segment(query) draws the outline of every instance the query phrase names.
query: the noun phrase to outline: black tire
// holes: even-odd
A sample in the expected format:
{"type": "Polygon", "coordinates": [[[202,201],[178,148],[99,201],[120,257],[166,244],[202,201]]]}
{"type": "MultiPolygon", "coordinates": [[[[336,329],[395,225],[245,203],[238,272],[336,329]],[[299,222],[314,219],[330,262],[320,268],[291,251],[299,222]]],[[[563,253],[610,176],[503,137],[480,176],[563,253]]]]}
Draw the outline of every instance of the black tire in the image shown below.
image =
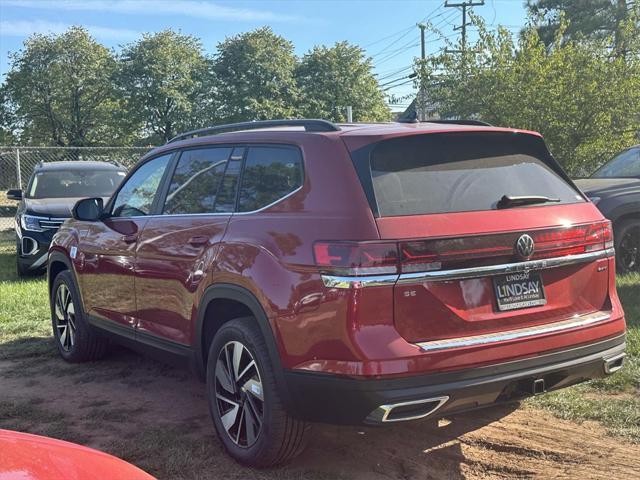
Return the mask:
{"type": "Polygon", "coordinates": [[[105,355],[109,342],[95,333],[87,323],[81,306],[79,294],[72,275],[69,271],[62,271],[55,278],[51,291],[50,300],[53,334],[57,348],[63,359],[69,362],[76,363],[98,360],[105,355]]]}
{"type": "Polygon", "coordinates": [[[627,219],[615,224],[614,231],[616,254],[616,268],[618,273],[640,272],[640,219],[627,219]]]}
{"type": "MultiPolygon", "coordinates": [[[[253,467],[264,468],[286,463],[303,451],[307,443],[311,425],[289,415],[279,397],[273,369],[264,339],[253,317],[244,317],[230,321],[222,326],[211,342],[207,364],[207,394],[210,411],[217,434],[229,455],[241,464],[253,467]],[[229,377],[215,373],[217,368],[225,368],[225,355],[237,348],[240,343],[244,349],[236,370],[247,371],[252,359],[257,366],[257,372],[250,371],[236,380],[234,371],[225,370],[229,377]],[[228,417],[228,412],[234,409],[233,404],[238,405],[234,422],[227,430],[223,424],[222,416],[228,417]],[[225,377],[225,382],[236,391],[237,395],[224,388],[219,379],[225,377]],[[255,384],[261,385],[257,393],[262,393],[263,400],[249,390],[256,390],[255,384]],[[250,419],[258,419],[262,400],[262,421],[253,423],[250,419]],[[216,395],[217,391],[233,401],[223,401],[216,395]],[[238,388],[239,384],[245,386],[251,385],[250,389],[238,388]],[[249,412],[246,419],[242,416],[245,411],[249,412]],[[234,430],[237,436],[233,440],[234,430]],[[256,431],[255,425],[260,425],[256,431]]],[[[227,361],[233,361],[227,356],[227,361]]]]}

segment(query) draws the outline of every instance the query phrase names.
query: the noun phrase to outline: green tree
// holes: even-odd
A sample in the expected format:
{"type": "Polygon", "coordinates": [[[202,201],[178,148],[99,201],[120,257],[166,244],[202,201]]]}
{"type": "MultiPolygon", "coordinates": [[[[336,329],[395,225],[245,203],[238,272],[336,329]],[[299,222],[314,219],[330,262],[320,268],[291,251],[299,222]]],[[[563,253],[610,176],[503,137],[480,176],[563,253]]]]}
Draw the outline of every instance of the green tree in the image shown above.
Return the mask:
{"type": "Polygon", "coordinates": [[[535,28],[531,26],[524,30],[516,42],[505,28],[494,32],[487,30],[480,18],[472,17],[479,28],[479,41],[464,54],[446,53],[434,59],[428,69],[421,68],[419,81],[429,85],[431,97],[440,104],[440,113],[449,116],[467,118],[479,118],[496,125],[520,128],[538,131],[544,135],[552,153],[572,174],[587,174],[618,150],[638,142],[636,137],[640,129],[640,36],[637,30],[629,31],[629,50],[631,54],[627,59],[611,55],[610,38],[588,41],[565,40],[564,23],[559,29],[550,48],[541,41],[535,28]]]}
{"type": "Polygon", "coordinates": [[[331,47],[315,47],[303,57],[296,70],[296,76],[300,92],[299,112],[305,117],[330,119],[329,120],[346,122],[346,106],[353,106],[353,121],[382,121],[390,119],[390,111],[384,101],[384,97],[372,72],[371,60],[365,57],[364,51],[360,47],[344,42],[340,42],[331,47]]]}
{"type": "Polygon", "coordinates": [[[10,55],[11,64],[4,88],[3,117],[10,120],[9,129],[20,138],[21,143],[73,146],[112,144],[122,137],[123,133],[113,122],[112,111],[117,110],[118,100],[113,88],[112,76],[116,63],[112,53],[93,39],[83,27],[72,27],[61,35],[33,35],[25,41],[24,49],[10,55]]]}
{"type": "Polygon", "coordinates": [[[13,117],[8,100],[7,90],[5,85],[0,85],[0,145],[12,145],[17,142],[12,128],[15,123],[14,117],[13,117]]]}
{"type": "Polygon", "coordinates": [[[574,39],[585,38],[596,38],[601,39],[613,36],[615,44],[618,49],[624,49],[624,38],[622,26],[628,19],[631,9],[632,0],[528,0],[527,5],[530,12],[538,18],[538,33],[547,46],[553,43],[563,18],[567,20],[569,24],[564,27],[564,36],[574,39]]]}
{"type": "Polygon", "coordinates": [[[165,142],[181,131],[206,126],[208,113],[212,102],[210,64],[204,54],[200,41],[193,36],[179,34],[169,29],[153,34],[145,34],[141,40],[125,46],[120,57],[120,66],[117,78],[117,84],[125,100],[127,116],[143,126],[142,135],[149,143],[165,142]]]}
{"type": "Polygon", "coordinates": [[[219,106],[218,115],[227,122],[293,117],[296,112],[297,89],[294,74],[296,62],[292,43],[276,34],[267,26],[247,33],[240,34],[230,38],[219,44],[214,64],[214,69],[219,106]]]}

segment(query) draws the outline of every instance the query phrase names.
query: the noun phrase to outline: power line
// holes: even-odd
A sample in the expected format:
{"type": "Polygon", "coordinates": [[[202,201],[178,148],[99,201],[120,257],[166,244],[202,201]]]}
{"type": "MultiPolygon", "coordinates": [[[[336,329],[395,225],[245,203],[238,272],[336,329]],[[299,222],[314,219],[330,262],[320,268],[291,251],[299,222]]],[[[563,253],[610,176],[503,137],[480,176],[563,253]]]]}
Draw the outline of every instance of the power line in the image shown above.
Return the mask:
{"type": "Polygon", "coordinates": [[[398,70],[393,71],[393,73],[389,73],[384,75],[379,78],[378,77],[378,81],[381,81],[391,77],[395,76],[404,72],[410,69],[413,69],[413,65],[409,65],[398,70]]]}
{"type": "MultiPolygon", "coordinates": [[[[385,55],[376,62],[375,61],[376,67],[396,56],[409,48],[420,45],[420,41],[416,42],[412,40],[395,49],[385,53],[385,55]]],[[[436,36],[432,36],[430,39],[437,38],[437,33],[436,36]]],[[[449,16],[449,18],[456,14],[452,11],[452,15],[449,16]]],[[[439,24],[443,22],[441,21],[439,24]]]]}
{"type": "MultiPolygon", "coordinates": [[[[391,47],[407,36],[413,30],[414,26],[413,25],[408,28],[401,31],[402,35],[388,45],[384,48],[371,56],[372,59],[384,53],[391,47]]],[[[431,17],[437,11],[445,6],[443,2],[430,13],[421,20],[425,21],[431,17]]],[[[434,20],[439,17],[445,14],[446,10],[437,15],[431,20],[434,20]]]]}
{"type": "Polygon", "coordinates": [[[388,87],[383,89],[383,91],[387,91],[391,89],[395,88],[411,83],[413,83],[413,79],[412,79],[410,80],[409,80],[400,84],[394,85],[388,87]]]}
{"type": "MultiPolygon", "coordinates": [[[[392,50],[388,50],[410,34],[413,29],[414,24],[406,29],[401,30],[385,38],[390,38],[399,34],[402,34],[392,42],[382,49],[369,57],[373,58],[381,56],[383,57],[379,62],[386,61],[389,55],[393,56],[402,49],[412,45],[406,43],[398,49],[392,50]]],[[[421,21],[425,21],[433,16],[432,21],[448,12],[444,11],[439,14],[434,16],[432,15],[445,6],[444,3],[441,3],[425,17],[421,21]]]]}
{"type": "Polygon", "coordinates": [[[371,58],[374,58],[384,53],[392,46],[407,36],[412,31],[413,27],[411,27],[411,29],[406,31],[405,33],[389,44],[384,48],[371,56],[371,58]]]}
{"type": "Polygon", "coordinates": [[[412,29],[414,25],[412,25],[408,27],[391,34],[373,42],[365,45],[361,48],[365,49],[369,47],[377,44],[381,42],[390,38],[392,38],[397,35],[405,32],[412,29]]]}
{"type": "Polygon", "coordinates": [[[387,53],[384,57],[380,59],[376,62],[376,67],[382,64],[395,57],[401,53],[405,52],[408,49],[421,44],[418,40],[417,42],[413,39],[398,48],[387,53]]]}
{"type": "Polygon", "coordinates": [[[416,73],[412,73],[412,74],[402,77],[389,81],[380,85],[380,87],[383,87],[391,84],[401,80],[408,79],[412,79],[416,77],[417,75],[416,73]]]}

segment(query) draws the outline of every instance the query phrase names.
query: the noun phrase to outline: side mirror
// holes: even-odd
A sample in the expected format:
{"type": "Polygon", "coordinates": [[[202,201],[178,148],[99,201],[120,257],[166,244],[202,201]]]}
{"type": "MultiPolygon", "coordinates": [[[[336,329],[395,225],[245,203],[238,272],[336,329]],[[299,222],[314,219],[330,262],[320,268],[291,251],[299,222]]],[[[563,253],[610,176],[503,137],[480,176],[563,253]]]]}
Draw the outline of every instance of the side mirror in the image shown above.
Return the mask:
{"type": "Polygon", "coordinates": [[[8,200],[14,200],[21,201],[23,197],[22,190],[18,189],[12,189],[7,191],[6,195],[8,200]]]}
{"type": "Polygon", "coordinates": [[[94,198],[90,198],[79,200],[72,209],[72,217],[77,220],[88,221],[97,221],[101,219],[103,214],[103,199],[98,197],[94,198]]]}

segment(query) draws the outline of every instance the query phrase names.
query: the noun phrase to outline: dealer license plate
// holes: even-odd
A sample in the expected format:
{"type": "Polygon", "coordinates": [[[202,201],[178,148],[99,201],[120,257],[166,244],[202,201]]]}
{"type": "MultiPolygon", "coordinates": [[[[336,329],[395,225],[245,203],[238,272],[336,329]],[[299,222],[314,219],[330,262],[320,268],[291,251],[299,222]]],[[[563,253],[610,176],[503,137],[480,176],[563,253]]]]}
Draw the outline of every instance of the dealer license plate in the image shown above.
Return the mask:
{"type": "Polygon", "coordinates": [[[539,273],[531,272],[522,272],[498,276],[493,278],[498,310],[505,311],[545,305],[546,301],[543,284],[539,273]]]}

